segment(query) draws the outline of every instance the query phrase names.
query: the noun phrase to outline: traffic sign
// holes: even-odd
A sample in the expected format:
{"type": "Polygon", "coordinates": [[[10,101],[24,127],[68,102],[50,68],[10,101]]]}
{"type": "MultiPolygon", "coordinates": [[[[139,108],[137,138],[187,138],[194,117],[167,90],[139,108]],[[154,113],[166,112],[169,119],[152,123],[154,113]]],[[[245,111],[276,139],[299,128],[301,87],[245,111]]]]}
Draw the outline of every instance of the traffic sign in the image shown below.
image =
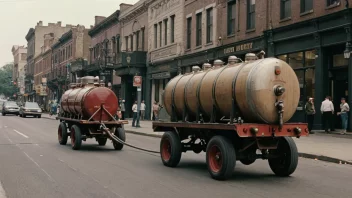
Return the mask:
{"type": "Polygon", "coordinates": [[[142,76],[134,76],[133,85],[135,87],[141,87],[142,83],[142,76]]]}

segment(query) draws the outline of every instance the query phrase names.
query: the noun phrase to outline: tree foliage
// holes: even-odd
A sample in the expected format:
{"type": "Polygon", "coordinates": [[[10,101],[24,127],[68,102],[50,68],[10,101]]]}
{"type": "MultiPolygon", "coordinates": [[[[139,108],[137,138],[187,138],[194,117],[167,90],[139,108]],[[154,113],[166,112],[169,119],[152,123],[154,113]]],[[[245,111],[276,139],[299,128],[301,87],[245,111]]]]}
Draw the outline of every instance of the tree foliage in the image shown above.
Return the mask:
{"type": "Polygon", "coordinates": [[[17,93],[17,88],[12,81],[12,79],[13,67],[14,67],[13,63],[12,63],[4,65],[1,69],[0,67],[0,95],[6,95],[4,96],[9,97],[13,96],[13,94],[17,93]]]}

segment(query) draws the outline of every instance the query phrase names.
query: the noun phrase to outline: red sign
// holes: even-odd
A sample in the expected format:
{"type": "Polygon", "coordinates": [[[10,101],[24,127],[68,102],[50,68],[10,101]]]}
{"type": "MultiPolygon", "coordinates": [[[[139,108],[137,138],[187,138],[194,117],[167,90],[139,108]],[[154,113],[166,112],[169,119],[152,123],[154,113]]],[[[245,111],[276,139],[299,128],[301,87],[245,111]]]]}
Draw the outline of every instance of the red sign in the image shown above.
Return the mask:
{"type": "Polygon", "coordinates": [[[141,87],[142,83],[142,76],[134,76],[133,85],[135,87],[141,87]]]}

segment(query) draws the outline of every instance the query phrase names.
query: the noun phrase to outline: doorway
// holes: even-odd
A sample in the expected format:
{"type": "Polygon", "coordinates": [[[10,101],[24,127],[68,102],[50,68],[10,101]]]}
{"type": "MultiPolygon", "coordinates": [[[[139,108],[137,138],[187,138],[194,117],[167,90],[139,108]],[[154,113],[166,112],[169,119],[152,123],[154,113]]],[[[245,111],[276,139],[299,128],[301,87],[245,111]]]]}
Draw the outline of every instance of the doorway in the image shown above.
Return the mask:
{"type": "Polygon", "coordinates": [[[335,112],[334,119],[334,127],[338,129],[339,129],[343,126],[341,124],[341,120],[340,116],[336,116],[338,115],[335,113],[340,111],[340,101],[342,97],[346,98],[347,102],[348,100],[348,83],[347,68],[340,68],[342,69],[335,70],[331,70],[330,73],[331,74],[330,85],[331,89],[330,92],[333,99],[334,108],[335,112]]]}

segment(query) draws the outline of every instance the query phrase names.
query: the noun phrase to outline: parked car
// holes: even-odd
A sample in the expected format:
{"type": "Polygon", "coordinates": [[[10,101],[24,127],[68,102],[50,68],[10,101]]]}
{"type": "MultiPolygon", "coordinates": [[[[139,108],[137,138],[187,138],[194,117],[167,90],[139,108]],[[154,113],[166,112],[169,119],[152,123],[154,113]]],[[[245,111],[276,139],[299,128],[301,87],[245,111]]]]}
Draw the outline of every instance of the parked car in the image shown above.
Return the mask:
{"type": "Polygon", "coordinates": [[[33,102],[25,102],[20,108],[19,113],[20,117],[33,116],[39,118],[41,118],[42,111],[38,104],[39,103],[33,102]]]}
{"type": "Polygon", "coordinates": [[[16,102],[12,101],[6,101],[4,102],[3,103],[3,104],[1,108],[2,112],[2,115],[5,116],[7,114],[12,114],[19,115],[19,107],[16,102]]]}

